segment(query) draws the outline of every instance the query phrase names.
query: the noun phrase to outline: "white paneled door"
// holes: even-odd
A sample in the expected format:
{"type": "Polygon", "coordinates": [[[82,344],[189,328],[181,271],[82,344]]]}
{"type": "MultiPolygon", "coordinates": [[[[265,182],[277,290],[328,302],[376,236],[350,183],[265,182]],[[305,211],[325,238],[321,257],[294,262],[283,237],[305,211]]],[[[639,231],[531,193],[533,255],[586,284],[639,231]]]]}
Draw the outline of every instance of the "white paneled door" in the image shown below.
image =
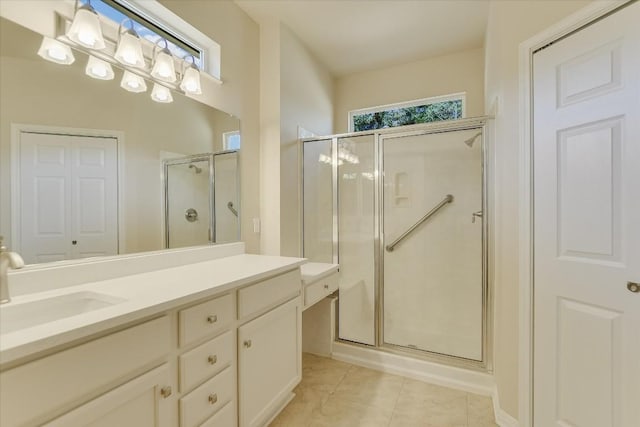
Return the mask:
{"type": "Polygon", "coordinates": [[[27,264],[95,256],[118,254],[117,140],[113,138],[63,135],[23,132],[20,136],[20,249],[27,264]]]}
{"type": "Polygon", "coordinates": [[[534,400],[534,425],[541,427],[635,427],[640,426],[640,294],[634,291],[633,282],[640,282],[640,4],[636,2],[534,54],[534,400]]]}

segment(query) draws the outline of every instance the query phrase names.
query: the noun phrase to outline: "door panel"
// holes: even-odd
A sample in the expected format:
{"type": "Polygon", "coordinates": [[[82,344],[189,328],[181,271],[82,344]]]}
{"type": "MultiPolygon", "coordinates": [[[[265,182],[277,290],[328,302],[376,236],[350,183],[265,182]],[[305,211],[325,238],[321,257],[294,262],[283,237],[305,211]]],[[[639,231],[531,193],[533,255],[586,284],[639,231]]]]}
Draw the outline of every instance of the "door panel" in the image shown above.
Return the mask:
{"type": "Polygon", "coordinates": [[[117,167],[117,141],[113,138],[86,137],[22,132],[20,142],[20,179],[21,251],[27,264],[93,256],[118,254],[117,167]]]}
{"type": "Polygon", "coordinates": [[[534,386],[534,422],[535,426],[628,427],[640,425],[640,412],[637,397],[640,393],[640,333],[640,295],[627,291],[627,281],[640,281],[640,122],[640,12],[640,3],[635,3],[534,54],[534,386]]]}

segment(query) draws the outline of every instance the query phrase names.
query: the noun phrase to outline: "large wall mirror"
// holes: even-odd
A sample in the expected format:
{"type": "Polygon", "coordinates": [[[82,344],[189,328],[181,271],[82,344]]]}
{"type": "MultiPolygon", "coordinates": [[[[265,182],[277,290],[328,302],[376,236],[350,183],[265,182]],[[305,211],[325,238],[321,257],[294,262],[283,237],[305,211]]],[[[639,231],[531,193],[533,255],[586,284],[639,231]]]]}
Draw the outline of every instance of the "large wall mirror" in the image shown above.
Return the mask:
{"type": "Polygon", "coordinates": [[[123,72],[115,68],[115,79],[107,81],[92,79],[85,74],[87,55],[74,50],[75,62],[68,66],[45,61],[36,55],[43,36],[0,17],[0,201],[0,233],[9,247],[20,252],[29,264],[88,257],[131,253],[239,240],[238,143],[240,124],[237,118],[178,93],[173,94],[174,103],[164,104],[151,101],[149,93],[130,93],[118,87],[123,72]]]}

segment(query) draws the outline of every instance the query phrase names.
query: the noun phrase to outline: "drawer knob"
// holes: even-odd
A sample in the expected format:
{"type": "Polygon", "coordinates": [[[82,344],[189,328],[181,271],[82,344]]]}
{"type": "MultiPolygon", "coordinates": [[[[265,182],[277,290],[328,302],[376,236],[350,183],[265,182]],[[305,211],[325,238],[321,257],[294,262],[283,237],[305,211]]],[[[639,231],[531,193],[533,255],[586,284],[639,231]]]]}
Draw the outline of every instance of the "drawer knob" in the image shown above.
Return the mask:
{"type": "Polygon", "coordinates": [[[208,399],[209,403],[213,405],[213,404],[217,403],[218,399],[218,397],[216,393],[208,395],[208,399]]]}
{"type": "Polygon", "coordinates": [[[324,284],[324,289],[328,290],[329,289],[329,285],[328,284],[324,284]]]}
{"type": "Polygon", "coordinates": [[[252,341],[250,340],[245,340],[244,343],[243,343],[246,348],[250,348],[252,344],[252,341]]]}
{"type": "Polygon", "coordinates": [[[217,322],[217,315],[211,315],[207,317],[207,322],[211,324],[213,324],[217,322]]]}
{"type": "Polygon", "coordinates": [[[171,386],[166,386],[162,388],[161,387],[160,393],[163,398],[167,398],[172,395],[172,390],[171,386]]]}
{"type": "Polygon", "coordinates": [[[207,360],[210,365],[214,365],[217,361],[217,355],[209,355],[207,360]]]}

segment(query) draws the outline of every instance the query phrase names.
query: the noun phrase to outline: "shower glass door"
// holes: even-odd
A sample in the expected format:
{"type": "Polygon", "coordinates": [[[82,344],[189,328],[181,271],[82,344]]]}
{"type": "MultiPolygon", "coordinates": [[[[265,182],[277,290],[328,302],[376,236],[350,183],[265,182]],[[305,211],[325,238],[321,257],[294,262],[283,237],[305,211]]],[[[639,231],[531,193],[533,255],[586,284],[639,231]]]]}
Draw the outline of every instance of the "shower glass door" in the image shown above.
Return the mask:
{"type": "Polygon", "coordinates": [[[382,227],[383,308],[382,339],[384,344],[425,351],[479,361],[483,360],[483,236],[484,232],[483,209],[483,164],[482,143],[479,129],[425,134],[413,134],[381,136],[383,154],[382,227]],[[428,212],[436,210],[433,215],[412,229],[428,212]]]}
{"type": "Polygon", "coordinates": [[[340,268],[339,285],[339,338],[363,344],[375,345],[375,269],[376,239],[375,190],[375,135],[363,135],[346,138],[339,138],[337,142],[337,151],[333,160],[337,162],[338,214],[338,248],[340,268]]]}

